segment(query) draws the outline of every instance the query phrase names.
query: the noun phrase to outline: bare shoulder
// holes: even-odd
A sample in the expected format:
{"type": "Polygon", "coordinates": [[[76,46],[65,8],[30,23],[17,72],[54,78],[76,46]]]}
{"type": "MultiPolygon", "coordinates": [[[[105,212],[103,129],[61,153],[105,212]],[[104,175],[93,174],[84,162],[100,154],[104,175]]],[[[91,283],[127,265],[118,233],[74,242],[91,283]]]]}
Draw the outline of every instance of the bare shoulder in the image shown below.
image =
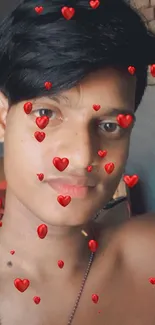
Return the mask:
{"type": "Polygon", "coordinates": [[[149,213],[144,215],[143,215],[132,218],[128,221],[122,225],[118,231],[121,240],[122,240],[127,244],[133,242],[134,244],[137,243],[142,244],[141,240],[142,241],[144,242],[148,242],[148,243],[153,240],[155,244],[155,213],[149,213]]]}
{"type": "Polygon", "coordinates": [[[150,277],[155,277],[155,213],[153,214],[146,214],[132,219],[121,227],[118,231],[117,235],[119,246],[119,250],[127,267],[136,272],[140,272],[142,275],[150,277]]]}

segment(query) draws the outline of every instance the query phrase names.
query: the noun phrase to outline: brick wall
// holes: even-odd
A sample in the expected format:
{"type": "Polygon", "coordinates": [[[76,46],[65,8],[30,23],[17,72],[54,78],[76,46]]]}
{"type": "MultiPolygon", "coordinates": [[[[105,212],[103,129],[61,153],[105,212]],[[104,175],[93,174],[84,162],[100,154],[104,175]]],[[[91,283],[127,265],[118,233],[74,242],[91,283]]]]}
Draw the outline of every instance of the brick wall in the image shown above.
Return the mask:
{"type": "MultiPolygon", "coordinates": [[[[151,30],[155,33],[155,0],[130,0],[131,4],[132,5],[138,9],[142,14],[144,18],[145,19],[147,24],[151,30]]],[[[148,84],[151,85],[155,85],[155,77],[152,77],[148,69],[148,84]]]]}

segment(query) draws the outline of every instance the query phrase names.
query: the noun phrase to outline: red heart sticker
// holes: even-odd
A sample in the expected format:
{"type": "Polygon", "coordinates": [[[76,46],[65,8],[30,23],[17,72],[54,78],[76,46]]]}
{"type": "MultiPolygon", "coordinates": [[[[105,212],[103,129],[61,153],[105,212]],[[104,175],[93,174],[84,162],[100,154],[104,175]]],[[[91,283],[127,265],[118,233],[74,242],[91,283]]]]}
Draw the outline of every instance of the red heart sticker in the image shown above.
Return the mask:
{"type": "Polygon", "coordinates": [[[44,224],[42,224],[38,226],[37,231],[39,238],[44,239],[46,236],[48,231],[48,227],[44,224]]]}
{"type": "Polygon", "coordinates": [[[150,277],[152,278],[149,278],[149,282],[154,285],[155,285],[155,278],[154,277],[150,277]]]}
{"type": "Polygon", "coordinates": [[[128,68],[128,72],[132,75],[134,75],[136,70],[134,66],[129,66],[128,68]]]}
{"type": "Polygon", "coordinates": [[[15,253],[15,250],[11,250],[10,253],[12,255],[16,254],[15,253]]]}
{"type": "Polygon", "coordinates": [[[61,260],[59,260],[58,263],[58,267],[62,269],[64,266],[64,262],[61,260]]]}
{"type": "Polygon", "coordinates": [[[40,174],[37,174],[38,179],[41,181],[44,179],[44,174],[42,173],[38,173],[40,174]]]}
{"type": "Polygon", "coordinates": [[[45,88],[48,90],[50,90],[52,87],[52,83],[48,81],[44,83],[45,88]]]}
{"type": "Polygon", "coordinates": [[[138,183],[139,177],[135,174],[136,175],[128,176],[130,175],[125,175],[123,178],[124,182],[131,188],[133,187],[138,183]]]}
{"type": "Polygon", "coordinates": [[[119,114],[117,117],[117,121],[119,125],[123,128],[125,128],[129,127],[132,122],[133,122],[133,118],[132,116],[128,114],[129,115],[119,114]]]}
{"type": "Polygon", "coordinates": [[[155,78],[155,64],[152,64],[150,67],[150,72],[153,78],[154,76],[155,78]]]}
{"type": "Polygon", "coordinates": [[[91,251],[92,252],[96,252],[96,251],[98,247],[98,242],[94,240],[90,240],[88,244],[89,248],[91,251]]]}
{"type": "Polygon", "coordinates": [[[43,132],[36,131],[34,134],[35,137],[38,142],[42,142],[45,138],[45,133],[43,132]]]}
{"type": "Polygon", "coordinates": [[[100,150],[99,149],[98,154],[101,158],[104,158],[107,154],[107,150],[100,150]]]}
{"type": "Polygon", "coordinates": [[[99,296],[96,294],[92,294],[92,301],[95,303],[97,303],[99,299],[99,296]]]}
{"type": "Polygon", "coordinates": [[[74,8],[65,6],[65,8],[64,6],[61,10],[62,14],[63,15],[65,19],[69,20],[73,17],[75,13],[75,9],[74,8]]]}
{"type": "Polygon", "coordinates": [[[43,12],[43,7],[41,6],[39,7],[35,7],[36,14],[37,12],[39,14],[43,12]]]}
{"type": "Polygon", "coordinates": [[[39,304],[41,300],[42,299],[38,296],[34,296],[36,297],[33,297],[33,302],[34,300],[35,304],[39,304]]]}
{"type": "Polygon", "coordinates": [[[36,122],[37,126],[41,129],[43,129],[48,125],[49,121],[49,117],[47,116],[41,116],[43,117],[38,117],[36,118],[36,122]]]}
{"type": "Polygon", "coordinates": [[[98,104],[94,104],[93,107],[94,110],[97,111],[102,107],[98,104]]]}
{"type": "Polygon", "coordinates": [[[113,163],[107,163],[104,167],[106,172],[109,174],[111,174],[113,172],[114,168],[115,167],[113,163]]]}
{"type": "Polygon", "coordinates": [[[100,1],[98,0],[91,0],[89,3],[92,8],[95,9],[100,5],[100,1]]]}
{"type": "Polygon", "coordinates": [[[32,103],[30,102],[26,102],[24,105],[24,110],[26,114],[30,114],[32,110],[32,103]]]}
{"type": "Polygon", "coordinates": [[[18,278],[14,280],[14,284],[17,289],[21,292],[23,292],[29,287],[30,283],[31,282],[27,279],[23,279],[23,280],[19,278],[18,278]]]}
{"type": "Polygon", "coordinates": [[[71,197],[69,196],[65,196],[59,195],[57,198],[57,200],[59,203],[60,204],[64,207],[66,207],[71,201],[71,197]]]}
{"type": "Polygon", "coordinates": [[[87,171],[90,172],[91,172],[93,168],[94,167],[90,165],[90,166],[87,167],[87,171]]]}
{"type": "Polygon", "coordinates": [[[53,163],[56,168],[60,171],[62,172],[63,171],[66,169],[69,163],[69,160],[66,158],[62,158],[56,157],[53,159],[53,163]]]}

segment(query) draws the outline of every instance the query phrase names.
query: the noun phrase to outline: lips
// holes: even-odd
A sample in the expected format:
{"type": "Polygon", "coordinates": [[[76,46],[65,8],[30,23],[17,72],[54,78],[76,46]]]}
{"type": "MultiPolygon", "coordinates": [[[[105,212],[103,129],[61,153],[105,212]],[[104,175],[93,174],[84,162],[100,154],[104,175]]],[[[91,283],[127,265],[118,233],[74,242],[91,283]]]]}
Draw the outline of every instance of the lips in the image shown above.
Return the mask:
{"type": "Polygon", "coordinates": [[[92,190],[95,186],[94,182],[91,182],[83,178],[60,178],[62,179],[58,178],[56,179],[52,179],[47,181],[48,185],[54,189],[58,194],[65,195],[69,195],[73,198],[83,198],[87,196],[88,192],[92,190]]]}

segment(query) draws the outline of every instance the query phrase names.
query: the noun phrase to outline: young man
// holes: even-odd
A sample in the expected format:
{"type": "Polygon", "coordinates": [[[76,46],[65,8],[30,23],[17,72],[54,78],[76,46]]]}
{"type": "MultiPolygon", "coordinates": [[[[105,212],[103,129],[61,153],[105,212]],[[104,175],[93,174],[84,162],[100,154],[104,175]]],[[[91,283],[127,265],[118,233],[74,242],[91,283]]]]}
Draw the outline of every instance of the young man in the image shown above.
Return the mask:
{"type": "Polygon", "coordinates": [[[5,212],[0,230],[0,317],[1,325],[83,325],[155,325],[155,290],[153,286],[155,274],[155,221],[150,215],[134,221],[126,222],[119,226],[108,227],[103,220],[99,224],[95,222],[95,214],[109,202],[115,191],[123,174],[128,155],[130,136],[134,121],[134,114],[142,98],[146,86],[148,65],[153,65],[155,57],[155,37],[149,32],[137,13],[121,0],[88,1],[64,2],[40,0],[37,6],[35,0],[24,0],[16,9],[0,26],[0,137],[4,144],[4,161],[7,186],[5,212]]]}

